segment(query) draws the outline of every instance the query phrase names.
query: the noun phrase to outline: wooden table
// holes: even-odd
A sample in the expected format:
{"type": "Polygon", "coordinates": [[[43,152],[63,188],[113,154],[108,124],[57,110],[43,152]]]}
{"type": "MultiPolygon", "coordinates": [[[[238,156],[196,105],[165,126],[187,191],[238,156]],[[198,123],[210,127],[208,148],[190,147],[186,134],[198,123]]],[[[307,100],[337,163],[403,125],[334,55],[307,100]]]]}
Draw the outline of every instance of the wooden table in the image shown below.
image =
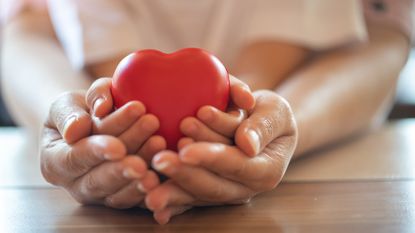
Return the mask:
{"type": "Polygon", "coordinates": [[[306,158],[293,162],[282,184],[272,191],[258,196],[249,204],[241,206],[212,207],[195,209],[175,218],[167,226],[159,226],[152,220],[151,213],[138,209],[122,211],[96,206],[81,207],[62,190],[50,186],[41,179],[38,169],[37,160],[33,149],[25,148],[33,154],[22,154],[24,134],[21,130],[11,129],[0,130],[1,175],[0,180],[0,232],[179,232],[342,232],[415,232],[415,143],[415,120],[407,120],[388,124],[379,130],[318,152],[306,158]]]}

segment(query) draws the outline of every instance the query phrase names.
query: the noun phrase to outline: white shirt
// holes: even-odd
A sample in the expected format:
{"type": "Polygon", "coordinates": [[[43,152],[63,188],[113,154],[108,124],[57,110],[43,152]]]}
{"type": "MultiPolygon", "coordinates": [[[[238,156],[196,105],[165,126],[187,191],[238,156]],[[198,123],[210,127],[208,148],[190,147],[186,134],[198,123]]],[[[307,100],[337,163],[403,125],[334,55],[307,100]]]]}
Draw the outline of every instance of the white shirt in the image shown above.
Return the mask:
{"type": "Polygon", "coordinates": [[[234,58],[241,47],[249,43],[260,40],[276,40],[296,43],[317,50],[326,49],[355,41],[361,41],[367,38],[362,6],[358,0],[337,1],[327,0],[207,0],[200,1],[182,0],[172,1],[168,0],[49,0],[49,11],[57,34],[70,60],[76,67],[81,68],[87,64],[102,61],[126,52],[132,52],[139,49],[153,48],[166,52],[172,52],[184,47],[200,47],[208,50],[215,54],[226,64],[234,58]]]}

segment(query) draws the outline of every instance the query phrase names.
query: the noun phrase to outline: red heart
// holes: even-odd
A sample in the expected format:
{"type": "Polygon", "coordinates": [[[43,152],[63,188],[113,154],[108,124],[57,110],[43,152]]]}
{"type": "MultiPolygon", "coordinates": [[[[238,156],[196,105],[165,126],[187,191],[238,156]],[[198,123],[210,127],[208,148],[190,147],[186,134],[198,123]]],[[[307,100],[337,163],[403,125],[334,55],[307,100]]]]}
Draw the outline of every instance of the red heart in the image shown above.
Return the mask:
{"type": "Polygon", "coordinates": [[[130,101],[135,100],[141,101],[146,107],[148,113],[152,113],[158,117],[160,121],[160,128],[157,134],[161,135],[166,139],[168,149],[177,150],[177,143],[182,135],[179,129],[180,120],[188,116],[195,116],[199,108],[205,105],[211,105],[223,111],[226,109],[229,97],[229,76],[223,64],[214,56],[208,52],[197,48],[186,48],[170,54],[166,54],[156,50],[146,50],[138,51],[129,55],[122,60],[115,71],[112,83],[112,91],[115,107],[119,107],[130,101]]]}

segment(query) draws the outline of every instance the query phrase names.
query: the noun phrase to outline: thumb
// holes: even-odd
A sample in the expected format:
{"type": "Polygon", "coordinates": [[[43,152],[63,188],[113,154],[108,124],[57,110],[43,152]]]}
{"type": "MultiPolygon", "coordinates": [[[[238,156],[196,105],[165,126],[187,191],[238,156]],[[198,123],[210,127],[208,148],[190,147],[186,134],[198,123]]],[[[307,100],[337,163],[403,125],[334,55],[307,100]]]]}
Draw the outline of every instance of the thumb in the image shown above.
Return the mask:
{"type": "Polygon", "coordinates": [[[50,109],[48,118],[45,124],[46,127],[49,128],[57,129],[65,141],[69,144],[76,142],[83,138],[88,136],[91,134],[92,124],[91,118],[88,112],[88,109],[85,103],[84,92],[68,92],[59,96],[52,104],[50,109]]]}
{"type": "Polygon", "coordinates": [[[292,136],[297,134],[297,129],[294,117],[290,107],[287,101],[272,91],[255,91],[254,96],[256,100],[256,105],[252,111],[250,116],[245,120],[241,124],[238,128],[235,135],[235,142],[237,146],[249,156],[254,156],[261,152],[268,144],[280,137],[285,136],[292,136]]]}
{"type": "Polygon", "coordinates": [[[255,103],[255,99],[248,85],[243,82],[235,77],[231,75],[230,76],[230,94],[232,103],[237,107],[246,110],[250,110],[254,107],[255,103]]]}
{"type": "Polygon", "coordinates": [[[105,116],[111,112],[113,108],[113,101],[111,92],[111,88],[112,78],[100,78],[93,82],[91,86],[88,90],[86,94],[85,99],[87,105],[92,111],[94,115],[101,118],[105,116]]]}

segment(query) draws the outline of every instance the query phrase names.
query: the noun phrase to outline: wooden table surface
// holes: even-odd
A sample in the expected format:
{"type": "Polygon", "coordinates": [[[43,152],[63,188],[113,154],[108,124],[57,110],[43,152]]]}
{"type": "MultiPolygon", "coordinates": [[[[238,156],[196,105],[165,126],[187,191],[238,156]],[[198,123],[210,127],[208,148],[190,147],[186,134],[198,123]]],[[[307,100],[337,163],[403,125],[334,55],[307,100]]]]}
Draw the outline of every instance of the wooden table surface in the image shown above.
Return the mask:
{"type": "Polygon", "coordinates": [[[231,206],[200,208],[189,211],[182,215],[174,218],[168,225],[159,226],[152,220],[151,213],[138,209],[120,211],[98,206],[80,206],[67,194],[62,190],[48,185],[40,177],[35,149],[26,145],[23,131],[14,129],[0,129],[0,232],[165,232],[335,232],[415,232],[415,142],[415,120],[407,120],[387,124],[381,129],[315,153],[306,158],[293,162],[283,182],[273,191],[257,196],[250,204],[239,206],[231,206]]]}

